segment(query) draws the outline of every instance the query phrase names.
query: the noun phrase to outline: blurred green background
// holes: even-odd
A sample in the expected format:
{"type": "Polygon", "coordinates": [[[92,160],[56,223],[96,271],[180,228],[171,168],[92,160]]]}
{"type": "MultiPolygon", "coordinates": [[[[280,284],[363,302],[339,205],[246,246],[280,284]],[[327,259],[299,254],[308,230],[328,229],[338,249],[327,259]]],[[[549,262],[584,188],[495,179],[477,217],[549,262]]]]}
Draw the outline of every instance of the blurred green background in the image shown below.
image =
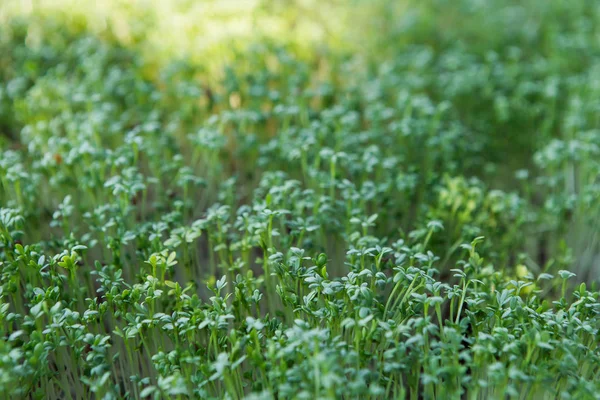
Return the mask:
{"type": "MultiPolygon", "coordinates": [[[[148,107],[178,121],[177,132],[186,132],[225,109],[262,109],[270,105],[250,101],[257,86],[251,83],[264,79],[269,90],[279,85],[262,76],[261,71],[285,73],[287,56],[298,85],[323,92],[314,109],[319,110],[344,100],[344,88],[359,87],[366,102],[372,99],[397,99],[402,92],[411,97],[425,96],[435,103],[450,103],[449,121],[458,123],[466,133],[460,139],[467,154],[453,171],[481,179],[487,188],[518,192],[531,207],[519,228],[519,241],[539,270],[553,257],[566,265],[573,265],[584,281],[599,278],[599,202],[600,12],[599,1],[523,0],[389,0],[182,1],[147,1],[5,0],[0,4],[0,130],[4,149],[28,145],[27,127],[56,113],[61,98],[72,87],[49,84],[49,69],[71,81],[96,71],[82,64],[97,62],[96,54],[115,50],[105,61],[134,72],[138,80],[156,86],[163,97],[148,107]],[[83,38],[91,40],[88,47],[81,45],[83,38]],[[243,84],[243,76],[253,77],[243,84]]],[[[125,110],[144,101],[132,97],[123,104],[125,110]]],[[[229,162],[235,163],[234,148],[229,162]]],[[[103,75],[96,84],[107,82],[103,75]]],[[[40,208],[46,200],[38,198],[40,208]]]]}

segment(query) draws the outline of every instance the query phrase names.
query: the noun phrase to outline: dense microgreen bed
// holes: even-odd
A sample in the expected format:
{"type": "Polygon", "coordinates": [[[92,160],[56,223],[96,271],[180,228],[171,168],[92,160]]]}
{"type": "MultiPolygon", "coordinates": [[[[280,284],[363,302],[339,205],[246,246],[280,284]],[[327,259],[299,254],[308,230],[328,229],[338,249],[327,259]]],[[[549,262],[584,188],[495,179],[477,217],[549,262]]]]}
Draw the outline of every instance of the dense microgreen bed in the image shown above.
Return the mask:
{"type": "MultiPolygon", "coordinates": [[[[122,8],[113,0],[112,18],[95,25],[59,1],[51,8],[20,8],[10,1],[0,8],[0,328],[0,398],[104,399],[219,398],[277,399],[398,398],[477,399],[600,398],[600,294],[596,285],[600,272],[600,2],[532,0],[361,2],[261,2],[254,11],[255,29],[273,24],[291,32],[230,38],[196,53],[191,45],[171,50],[174,33],[152,30],[168,13],[162,8],[122,8]],[[316,24],[324,36],[312,37],[296,26],[316,32],[316,24]]],[[[198,9],[184,7],[171,27],[207,23],[198,9]]],[[[199,43],[188,29],[181,43],[199,43]]]]}

